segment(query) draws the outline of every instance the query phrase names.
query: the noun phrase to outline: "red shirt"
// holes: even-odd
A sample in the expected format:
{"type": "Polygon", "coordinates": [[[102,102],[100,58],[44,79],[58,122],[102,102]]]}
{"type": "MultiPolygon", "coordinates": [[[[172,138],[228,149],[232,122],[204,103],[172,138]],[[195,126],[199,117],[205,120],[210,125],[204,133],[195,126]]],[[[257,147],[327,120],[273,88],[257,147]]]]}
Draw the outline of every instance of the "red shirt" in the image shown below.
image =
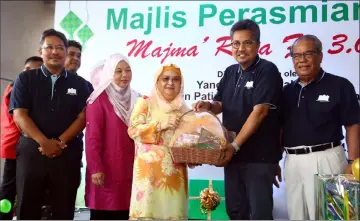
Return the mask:
{"type": "Polygon", "coordinates": [[[1,105],[1,140],[0,138],[1,146],[1,158],[11,159],[15,159],[16,157],[16,145],[18,141],[20,136],[20,132],[17,126],[13,120],[13,118],[8,112],[8,110],[10,102],[10,95],[12,88],[10,84],[5,90],[1,105]]]}

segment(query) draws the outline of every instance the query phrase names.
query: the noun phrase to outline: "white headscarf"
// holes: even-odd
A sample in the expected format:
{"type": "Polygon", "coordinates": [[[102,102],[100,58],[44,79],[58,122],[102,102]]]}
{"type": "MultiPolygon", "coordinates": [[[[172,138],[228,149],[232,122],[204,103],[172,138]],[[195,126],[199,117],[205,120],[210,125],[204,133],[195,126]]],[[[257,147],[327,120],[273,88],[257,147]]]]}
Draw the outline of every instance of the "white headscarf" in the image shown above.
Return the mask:
{"type": "Polygon", "coordinates": [[[92,85],[95,90],[99,87],[101,75],[105,62],[105,60],[101,60],[93,66],[90,72],[90,76],[91,82],[92,85]]]}
{"type": "Polygon", "coordinates": [[[130,64],[126,57],[120,54],[114,54],[109,57],[106,61],[103,68],[100,80],[100,86],[92,93],[87,101],[91,105],[105,89],[108,96],[110,102],[113,106],[116,114],[126,125],[128,125],[129,119],[133,108],[137,98],[141,96],[137,91],[131,89],[129,84],[126,88],[121,88],[114,83],[114,74],[117,64],[121,61],[125,61],[130,67],[130,64]]]}

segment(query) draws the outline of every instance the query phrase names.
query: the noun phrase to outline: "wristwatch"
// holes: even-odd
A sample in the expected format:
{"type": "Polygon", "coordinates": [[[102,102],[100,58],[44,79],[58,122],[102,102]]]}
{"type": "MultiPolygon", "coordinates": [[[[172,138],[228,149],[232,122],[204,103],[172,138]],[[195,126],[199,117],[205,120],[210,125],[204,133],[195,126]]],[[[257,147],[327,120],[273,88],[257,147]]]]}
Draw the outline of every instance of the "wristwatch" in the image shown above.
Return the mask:
{"type": "Polygon", "coordinates": [[[239,151],[240,148],[235,141],[230,144],[234,147],[235,150],[234,154],[239,151]]]}
{"type": "Polygon", "coordinates": [[[348,164],[352,164],[354,160],[347,160],[348,164]]]}

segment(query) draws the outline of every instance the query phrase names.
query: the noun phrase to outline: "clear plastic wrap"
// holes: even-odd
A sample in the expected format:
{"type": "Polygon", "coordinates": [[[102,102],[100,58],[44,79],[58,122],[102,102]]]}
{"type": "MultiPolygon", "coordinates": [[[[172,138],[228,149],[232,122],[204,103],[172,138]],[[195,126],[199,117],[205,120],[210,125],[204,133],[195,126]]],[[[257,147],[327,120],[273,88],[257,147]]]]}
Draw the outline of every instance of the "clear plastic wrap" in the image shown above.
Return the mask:
{"type": "Polygon", "coordinates": [[[171,142],[170,141],[170,146],[179,148],[184,147],[192,147],[209,149],[213,149],[224,148],[226,141],[227,132],[226,131],[219,120],[216,116],[209,112],[198,112],[190,111],[181,116],[179,126],[175,129],[175,133],[171,142]]]}
{"type": "Polygon", "coordinates": [[[316,220],[359,220],[360,216],[359,215],[360,202],[359,198],[360,182],[355,179],[355,176],[348,174],[350,175],[315,175],[315,188],[316,210],[316,220]]]}
{"type": "Polygon", "coordinates": [[[174,162],[179,163],[206,164],[216,165],[223,156],[223,150],[227,143],[228,133],[216,116],[209,112],[199,112],[189,111],[181,117],[178,127],[174,130],[174,135],[169,145],[174,162]]]}

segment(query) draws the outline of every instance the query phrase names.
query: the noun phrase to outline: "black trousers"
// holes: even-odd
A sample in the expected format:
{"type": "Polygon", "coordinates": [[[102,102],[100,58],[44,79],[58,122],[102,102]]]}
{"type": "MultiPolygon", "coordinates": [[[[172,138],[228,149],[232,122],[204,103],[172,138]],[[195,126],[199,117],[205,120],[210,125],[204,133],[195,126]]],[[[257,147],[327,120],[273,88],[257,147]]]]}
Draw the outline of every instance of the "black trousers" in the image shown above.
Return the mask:
{"type": "Polygon", "coordinates": [[[60,156],[55,158],[49,158],[41,154],[38,149],[39,145],[32,139],[21,136],[17,148],[17,163],[16,178],[18,198],[17,219],[22,220],[27,219],[40,220],[42,215],[42,206],[44,205],[45,191],[47,188],[49,192],[49,201],[51,206],[52,220],[72,220],[74,217],[75,204],[77,191],[80,179],[80,164],[82,156],[82,148],[78,140],[69,143],[67,148],[65,148],[60,156]]]}
{"type": "Polygon", "coordinates": [[[12,220],[13,218],[13,208],[16,195],[16,159],[6,159],[4,165],[4,170],[3,177],[0,189],[0,199],[6,199],[10,201],[12,206],[11,212],[7,213],[1,213],[0,211],[0,220],[12,220]]]}
{"type": "Polygon", "coordinates": [[[100,210],[95,210],[91,209],[90,212],[90,220],[128,220],[129,218],[129,210],[112,211],[100,210]]]}
{"type": "Polygon", "coordinates": [[[276,172],[277,164],[249,163],[230,162],[225,168],[225,196],[226,210],[230,219],[235,220],[273,220],[272,210],[273,212],[273,183],[276,172]]]}

